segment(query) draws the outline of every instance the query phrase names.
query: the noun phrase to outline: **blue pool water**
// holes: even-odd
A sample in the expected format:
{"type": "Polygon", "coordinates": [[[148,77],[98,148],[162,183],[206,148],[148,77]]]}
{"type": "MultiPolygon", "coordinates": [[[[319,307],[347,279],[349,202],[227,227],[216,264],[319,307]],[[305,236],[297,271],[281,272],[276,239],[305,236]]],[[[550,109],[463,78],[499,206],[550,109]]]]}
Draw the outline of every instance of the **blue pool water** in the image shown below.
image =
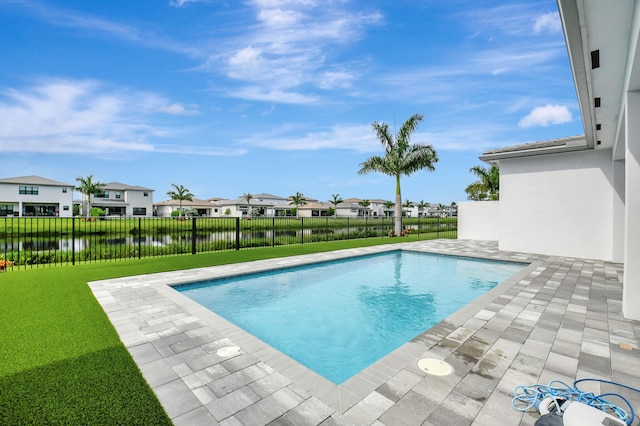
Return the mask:
{"type": "Polygon", "coordinates": [[[499,262],[405,251],[394,251],[386,253],[291,268],[179,286],[177,290],[337,384],[341,383],[428,329],[524,267],[521,263],[499,262]]]}

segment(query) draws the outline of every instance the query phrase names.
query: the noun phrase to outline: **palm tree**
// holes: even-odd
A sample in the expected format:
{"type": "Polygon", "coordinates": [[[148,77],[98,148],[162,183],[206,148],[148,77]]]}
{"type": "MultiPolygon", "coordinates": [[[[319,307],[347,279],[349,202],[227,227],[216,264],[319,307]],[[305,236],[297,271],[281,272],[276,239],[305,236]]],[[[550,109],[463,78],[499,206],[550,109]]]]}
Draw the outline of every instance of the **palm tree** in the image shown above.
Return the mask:
{"type": "Polygon", "coordinates": [[[420,201],[417,205],[419,213],[419,216],[423,216],[422,213],[429,205],[428,203],[424,202],[424,200],[420,200],[420,201]]]}
{"type": "Polygon", "coordinates": [[[182,201],[193,201],[193,194],[189,192],[187,188],[182,185],[177,185],[172,183],[173,190],[168,191],[167,194],[171,199],[179,201],[179,217],[181,217],[183,212],[182,205],[182,201]]]}
{"type": "Polygon", "coordinates": [[[425,169],[432,171],[436,170],[434,164],[439,160],[435,150],[431,145],[419,144],[410,144],[410,137],[424,117],[420,114],[415,114],[404,122],[395,136],[391,134],[386,123],[373,122],[372,126],[385,151],[385,156],[374,156],[360,164],[359,174],[365,174],[371,172],[378,172],[395,177],[396,184],[395,221],[394,227],[396,236],[400,235],[402,228],[402,203],[400,179],[402,175],[410,175],[415,172],[425,169]]]}
{"type": "Polygon", "coordinates": [[[481,200],[488,197],[491,201],[499,200],[499,169],[495,166],[492,165],[489,169],[481,166],[473,166],[470,170],[479,180],[469,185],[465,191],[469,195],[469,199],[479,199],[481,200]]]}
{"type": "Polygon", "coordinates": [[[412,209],[414,207],[414,203],[412,202],[408,199],[406,199],[404,204],[402,205],[403,209],[412,209]]]}
{"type": "Polygon", "coordinates": [[[296,207],[296,218],[298,215],[298,207],[302,205],[306,205],[307,204],[306,199],[302,193],[298,192],[296,192],[296,194],[292,196],[290,196],[291,200],[289,204],[291,205],[295,205],[296,207]]]}
{"type": "Polygon", "coordinates": [[[340,196],[340,194],[332,194],[332,200],[329,200],[329,201],[334,207],[334,215],[337,210],[337,205],[343,202],[344,201],[340,196]]]}
{"type": "Polygon", "coordinates": [[[97,181],[93,181],[93,175],[90,175],[85,178],[81,177],[77,177],[76,180],[79,184],[76,188],[76,190],[82,193],[86,198],[86,209],[85,216],[89,218],[91,211],[91,194],[99,194],[103,192],[106,185],[97,181]]]}
{"type": "Polygon", "coordinates": [[[387,214],[395,204],[391,201],[385,201],[384,204],[386,215],[386,216],[390,216],[387,214]]]}
{"type": "Polygon", "coordinates": [[[252,194],[248,193],[244,193],[246,194],[243,194],[243,198],[247,201],[248,206],[247,207],[247,214],[248,218],[251,218],[251,208],[250,201],[253,197],[254,198],[252,194]]]}
{"type": "Polygon", "coordinates": [[[371,204],[369,200],[365,199],[364,199],[357,203],[365,209],[364,215],[367,216],[368,216],[368,209],[370,205],[371,204]]]}

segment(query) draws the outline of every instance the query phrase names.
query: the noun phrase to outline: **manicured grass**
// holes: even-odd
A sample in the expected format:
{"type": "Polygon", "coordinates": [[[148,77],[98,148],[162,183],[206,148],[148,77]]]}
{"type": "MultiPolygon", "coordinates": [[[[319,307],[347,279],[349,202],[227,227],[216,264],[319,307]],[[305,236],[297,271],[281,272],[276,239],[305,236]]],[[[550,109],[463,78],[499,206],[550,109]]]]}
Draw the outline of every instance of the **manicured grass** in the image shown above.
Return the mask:
{"type": "Polygon", "coordinates": [[[192,255],[117,261],[67,266],[47,267],[0,273],[0,384],[0,423],[12,424],[163,425],[171,423],[87,285],[91,281],[126,276],[225,264],[358,247],[419,240],[418,236],[402,238],[376,238],[192,255]]]}

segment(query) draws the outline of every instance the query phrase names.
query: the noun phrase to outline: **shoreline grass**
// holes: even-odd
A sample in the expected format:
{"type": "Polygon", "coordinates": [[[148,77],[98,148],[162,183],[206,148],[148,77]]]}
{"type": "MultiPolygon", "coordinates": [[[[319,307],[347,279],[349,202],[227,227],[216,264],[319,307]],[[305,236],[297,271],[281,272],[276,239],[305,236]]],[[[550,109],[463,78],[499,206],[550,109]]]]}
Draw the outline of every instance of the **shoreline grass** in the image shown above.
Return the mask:
{"type": "Polygon", "coordinates": [[[4,326],[0,339],[0,418],[11,424],[86,424],[169,425],[171,422],[139,371],[87,284],[91,281],[128,276],[219,265],[368,246],[422,240],[418,235],[401,238],[375,238],[235,251],[207,253],[189,256],[170,256],[64,266],[56,266],[0,273],[0,323],[4,326]]]}

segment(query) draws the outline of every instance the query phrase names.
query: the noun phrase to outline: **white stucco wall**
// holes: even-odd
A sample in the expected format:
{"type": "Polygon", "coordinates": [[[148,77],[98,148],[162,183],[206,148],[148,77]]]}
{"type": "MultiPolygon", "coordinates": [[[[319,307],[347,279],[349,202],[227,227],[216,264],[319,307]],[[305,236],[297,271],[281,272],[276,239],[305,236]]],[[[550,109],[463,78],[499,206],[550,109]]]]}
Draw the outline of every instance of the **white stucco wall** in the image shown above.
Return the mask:
{"type": "Polygon", "coordinates": [[[578,152],[534,156],[502,160],[500,164],[500,249],[574,257],[613,260],[613,194],[611,150],[588,150],[578,152]]]}
{"type": "Polygon", "coordinates": [[[484,240],[490,240],[494,241],[499,240],[500,232],[500,201],[469,201],[458,203],[458,239],[484,240]]]}
{"type": "Polygon", "coordinates": [[[125,200],[127,204],[126,211],[126,216],[133,216],[133,208],[146,208],[146,213],[143,217],[151,217],[153,214],[153,192],[150,190],[146,191],[135,190],[125,190],[124,193],[125,200]],[[145,191],[148,195],[144,196],[145,191]]]}
{"type": "Polygon", "coordinates": [[[66,187],[32,184],[23,184],[18,183],[14,184],[0,184],[0,203],[5,204],[12,204],[17,212],[22,215],[25,205],[57,205],[56,211],[60,217],[71,217],[73,212],[73,187],[66,187]],[[19,187],[24,185],[38,188],[38,194],[19,194],[19,187]],[[63,210],[66,205],[67,210],[63,210]]]}

